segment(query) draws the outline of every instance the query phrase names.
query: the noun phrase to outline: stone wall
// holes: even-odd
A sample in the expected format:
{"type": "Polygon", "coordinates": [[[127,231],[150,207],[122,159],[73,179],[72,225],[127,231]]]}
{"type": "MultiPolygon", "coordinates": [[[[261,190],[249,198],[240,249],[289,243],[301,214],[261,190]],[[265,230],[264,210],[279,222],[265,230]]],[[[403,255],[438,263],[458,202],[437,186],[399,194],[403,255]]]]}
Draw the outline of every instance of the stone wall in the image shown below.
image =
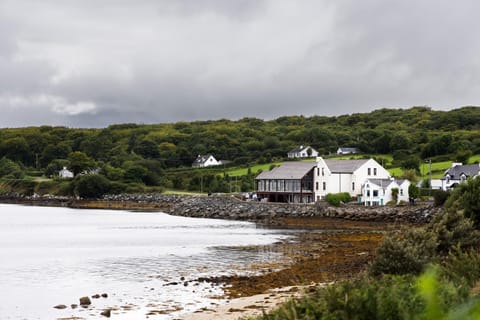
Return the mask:
{"type": "Polygon", "coordinates": [[[443,209],[434,207],[429,203],[421,203],[414,206],[396,206],[366,207],[356,204],[350,204],[339,207],[332,207],[323,202],[315,204],[290,204],[280,203],[246,202],[233,197],[225,196],[196,196],[153,194],[135,194],[133,195],[109,195],[100,200],[82,200],[71,198],[11,196],[0,196],[0,202],[50,206],[59,206],[79,208],[89,208],[145,210],[149,209],[162,211],[172,215],[191,217],[257,221],[262,220],[273,220],[279,217],[324,217],[337,218],[355,221],[375,221],[409,223],[427,223],[433,215],[443,209]]]}

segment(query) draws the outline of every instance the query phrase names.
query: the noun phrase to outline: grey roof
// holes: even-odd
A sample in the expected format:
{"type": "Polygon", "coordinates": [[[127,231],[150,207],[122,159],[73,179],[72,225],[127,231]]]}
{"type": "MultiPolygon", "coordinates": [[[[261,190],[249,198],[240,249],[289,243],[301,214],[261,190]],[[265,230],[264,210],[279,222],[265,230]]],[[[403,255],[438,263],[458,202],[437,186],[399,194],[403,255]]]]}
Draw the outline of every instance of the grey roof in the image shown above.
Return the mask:
{"type": "Polygon", "coordinates": [[[300,152],[305,149],[309,148],[313,150],[314,150],[313,148],[309,146],[305,146],[301,145],[302,146],[299,146],[289,151],[288,153],[296,153],[300,152]]]}
{"type": "Polygon", "coordinates": [[[445,173],[445,175],[449,174],[451,179],[458,180],[462,174],[464,174],[468,177],[473,177],[480,173],[480,164],[472,164],[470,165],[459,165],[449,168],[445,173]]]}
{"type": "Polygon", "coordinates": [[[332,173],[352,173],[368,161],[370,159],[348,160],[336,160],[326,159],[325,162],[328,167],[332,173]]]}
{"type": "Polygon", "coordinates": [[[265,171],[259,174],[256,178],[257,180],[274,179],[283,179],[287,180],[291,179],[296,180],[302,179],[306,174],[316,166],[316,162],[305,162],[295,161],[293,162],[285,162],[280,166],[273,169],[269,171],[265,171]]]}
{"type": "Polygon", "coordinates": [[[206,155],[198,155],[198,157],[194,160],[193,164],[203,164],[207,161],[210,156],[213,156],[210,154],[206,155]]]}
{"type": "Polygon", "coordinates": [[[339,149],[344,152],[357,152],[358,150],[357,148],[353,147],[340,147],[339,149]]]}
{"type": "MultiPolygon", "coordinates": [[[[367,180],[374,184],[378,186],[386,187],[392,183],[394,182],[394,180],[388,179],[369,179],[367,180]]],[[[398,181],[397,182],[398,184],[398,181]]]]}

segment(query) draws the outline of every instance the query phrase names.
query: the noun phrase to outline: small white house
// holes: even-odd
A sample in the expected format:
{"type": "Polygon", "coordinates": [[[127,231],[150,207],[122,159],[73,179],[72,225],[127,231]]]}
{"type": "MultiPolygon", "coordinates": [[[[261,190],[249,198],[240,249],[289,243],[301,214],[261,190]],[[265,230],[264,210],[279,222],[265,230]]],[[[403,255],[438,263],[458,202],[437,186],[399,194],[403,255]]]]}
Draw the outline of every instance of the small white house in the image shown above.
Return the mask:
{"type": "Polygon", "coordinates": [[[208,154],[210,155],[198,155],[198,156],[195,160],[192,165],[192,167],[205,167],[221,165],[222,163],[221,161],[217,161],[213,156],[214,155],[208,154]]]}
{"type": "Polygon", "coordinates": [[[339,155],[354,154],[359,153],[359,150],[357,148],[349,147],[341,147],[337,149],[337,154],[339,155]]]}
{"type": "Polygon", "coordinates": [[[451,167],[445,173],[441,180],[442,182],[442,189],[447,190],[455,187],[464,182],[469,178],[473,178],[480,175],[480,164],[463,165],[462,163],[453,163],[451,167]]]}
{"type": "Polygon", "coordinates": [[[397,204],[402,201],[407,202],[409,197],[408,192],[408,188],[411,183],[407,180],[396,180],[392,178],[388,179],[367,179],[362,188],[362,196],[359,202],[363,202],[365,206],[380,206],[384,205],[393,200],[393,194],[392,190],[397,188],[397,204]]]}
{"type": "Polygon", "coordinates": [[[317,157],[318,155],[318,151],[309,146],[305,146],[301,145],[301,146],[295,148],[291,150],[287,153],[288,158],[300,158],[317,157]]]}
{"type": "Polygon", "coordinates": [[[63,179],[73,178],[74,176],[73,172],[69,171],[66,167],[63,167],[63,169],[59,171],[59,176],[62,180],[63,179]]]}

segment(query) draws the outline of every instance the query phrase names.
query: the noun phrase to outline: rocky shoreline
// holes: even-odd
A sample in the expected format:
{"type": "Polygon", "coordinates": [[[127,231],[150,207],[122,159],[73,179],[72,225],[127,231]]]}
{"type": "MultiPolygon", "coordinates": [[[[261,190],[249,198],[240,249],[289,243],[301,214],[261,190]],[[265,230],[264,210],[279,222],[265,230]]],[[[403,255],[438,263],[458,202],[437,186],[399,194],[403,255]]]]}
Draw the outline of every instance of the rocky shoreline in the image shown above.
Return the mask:
{"type": "Polygon", "coordinates": [[[16,194],[0,195],[0,202],[27,205],[68,207],[76,208],[137,210],[152,210],[161,211],[173,215],[189,217],[256,221],[262,221],[275,225],[277,218],[296,218],[319,217],[337,218],[352,221],[373,221],[395,223],[407,223],[420,224],[427,223],[441,208],[435,207],[429,202],[421,202],[416,205],[369,207],[357,204],[350,204],[334,207],[322,202],[314,204],[297,204],[250,202],[244,201],[232,196],[190,196],[184,195],[148,194],[109,195],[97,200],[78,199],[67,197],[37,196],[24,196],[16,194]]]}

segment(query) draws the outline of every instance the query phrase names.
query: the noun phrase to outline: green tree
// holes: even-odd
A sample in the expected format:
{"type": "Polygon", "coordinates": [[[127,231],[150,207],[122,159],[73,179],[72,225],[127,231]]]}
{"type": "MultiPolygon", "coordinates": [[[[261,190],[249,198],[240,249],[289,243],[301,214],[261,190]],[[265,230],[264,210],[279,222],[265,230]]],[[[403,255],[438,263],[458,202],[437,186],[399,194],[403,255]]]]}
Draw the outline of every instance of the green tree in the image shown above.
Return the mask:
{"type": "Polygon", "coordinates": [[[79,151],[74,151],[68,155],[69,166],[68,167],[73,171],[74,175],[77,175],[83,171],[86,170],[95,166],[95,162],[89,157],[84,153],[79,151]]]}
{"type": "Polygon", "coordinates": [[[74,186],[75,194],[83,198],[100,198],[109,191],[110,187],[110,182],[107,178],[102,175],[96,174],[88,174],[84,175],[79,175],[74,181],[74,186]]]}
{"type": "Polygon", "coordinates": [[[4,157],[0,159],[0,177],[4,177],[9,178],[18,179],[22,178],[24,174],[21,167],[18,164],[11,160],[5,157],[4,157]]]}
{"type": "Polygon", "coordinates": [[[414,182],[409,185],[408,191],[409,197],[413,199],[417,199],[419,195],[419,189],[414,182]]]}

